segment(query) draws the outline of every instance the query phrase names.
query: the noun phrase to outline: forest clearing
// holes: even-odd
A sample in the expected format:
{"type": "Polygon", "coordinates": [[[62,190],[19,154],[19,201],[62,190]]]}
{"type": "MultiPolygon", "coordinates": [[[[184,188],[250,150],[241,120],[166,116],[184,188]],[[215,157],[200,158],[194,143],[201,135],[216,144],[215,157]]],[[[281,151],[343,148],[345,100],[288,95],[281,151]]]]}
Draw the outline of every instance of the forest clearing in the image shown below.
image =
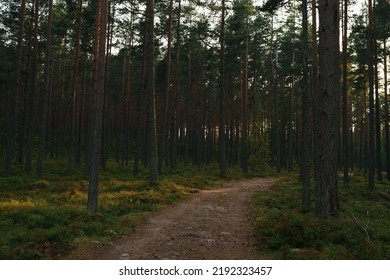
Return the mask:
{"type": "Polygon", "coordinates": [[[168,0],[3,0],[0,6],[0,259],[149,259],[241,259],[390,259],[390,122],[388,88],[390,21],[390,4],[388,0],[168,0]]]}

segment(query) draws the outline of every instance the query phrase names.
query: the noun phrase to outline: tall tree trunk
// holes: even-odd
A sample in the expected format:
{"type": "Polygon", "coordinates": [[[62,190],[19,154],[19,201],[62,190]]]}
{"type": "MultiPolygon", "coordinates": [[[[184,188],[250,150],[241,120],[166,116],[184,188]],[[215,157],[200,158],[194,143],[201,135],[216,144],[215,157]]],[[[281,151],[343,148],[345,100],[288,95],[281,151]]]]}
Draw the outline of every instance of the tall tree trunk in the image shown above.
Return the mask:
{"type": "Polygon", "coordinates": [[[381,115],[380,110],[379,84],[378,57],[378,45],[376,39],[376,20],[374,15],[374,19],[373,48],[374,71],[375,87],[375,123],[376,153],[376,165],[375,163],[377,173],[377,177],[379,181],[383,181],[382,172],[382,162],[381,139],[381,123],[380,119],[381,115]]]}
{"type": "MultiPolygon", "coordinates": [[[[94,33],[94,38],[93,51],[91,71],[90,99],[88,103],[89,110],[89,114],[87,116],[87,136],[86,143],[90,143],[86,145],[86,170],[87,176],[90,172],[90,165],[92,156],[92,145],[91,145],[95,127],[94,126],[94,112],[93,112],[95,104],[95,96],[96,92],[95,92],[98,81],[96,80],[98,76],[97,74],[98,70],[99,49],[100,45],[99,41],[101,7],[102,3],[101,0],[96,0],[96,9],[94,33]]],[[[107,31],[105,30],[105,36],[107,31]]],[[[104,87],[103,89],[102,89],[104,94],[104,87]]],[[[102,71],[104,72],[104,68],[102,71]]]]}
{"type": "Polygon", "coordinates": [[[249,39],[246,37],[245,44],[244,68],[243,78],[242,101],[242,141],[241,160],[242,170],[244,173],[248,173],[248,139],[247,141],[248,133],[248,59],[249,43],[249,39]]]}
{"type": "Polygon", "coordinates": [[[384,46],[384,76],[384,98],[385,113],[384,117],[385,123],[385,141],[386,161],[386,165],[387,163],[386,170],[387,178],[390,179],[390,156],[389,125],[389,114],[388,93],[388,76],[387,69],[388,71],[387,62],[387,49],[386,40],[385,38],[383,42],[384,46]]]}
{"type": "Polygon", "coordinates": [[[349,107],[348,102],[347,81],[348,77],[347,68],[348,46],[347,42],[348,38],[348,0],[344,0],[343,18],[343,39],[342,43],[343,55],[343,68],[342,66],[343,72],[342,92],[343,108],[343,137],[342,141],[343,149],[343,178],[344,184],[348,184],[349,180],[349,162],[350,158],[349,135],[349,122],[348,113],[349,107]]]}
{"type": "Polygon", "coordinates": [[[31,78],[31,90],[30,94],[27,98],[28,102],[27,101],[28,112],[26,116],[28,120],[26,124],[26,153],[25,172],[31,172],[32,168],[32,158],[34,138],[34,122],[35,116],[36,98],[38,90],[39,64],[38,41],[39,19],[39,0],[34,0],[34,24],[33,47],[33,57],[32,66],[33,70],[31,78]]]}
{"type": "Polygon", "coordinates": [[[179,73],[180,51],[180,32],[181,10],[181,0],[178,0],[178,4],[177,25],[176,44],[175,48],[176,52],[175,73],[173,91],[173,99],[172,118],[171,137],[172,141],[171,146],[171,155],[170,166],[171,170],[175,170],[176,166],[177,144],[177,100],[179,84],[179,73]]]}
{"type": "MultiPolygon", "coordinates": [[[[110,114],[110,110],[111,106],[109,96],[108,97],[109,91],[108,87],[109,81],[109,67],[111,52],[112,41],[113,35],[113,21],[107,23],[106,45],[106,49],[104,77],[105,81],[104,82],[105,87],[104,89],[103,114],[102,135],[101,152],[101,156],[100,163],[102,168],[106,168],[107,161],[109,148],[110,144],[110,131],[111,133],[110,124],[110,120],[114,119],[110,114]]],[[[107,17],[111,17],[115,18],[115,9],[111,10],[111,1],[109,0],[108,3],[108,13],[107,17]]]]}
{"type": "Polygon", "coordinates": [[[166,138],[168,123],[168,108],[169,104],[170,82],[171,56],[172,40],[172,33],[173,11],[173,0],[169,0],[169,8],[168,31],[168,42],[166,59],[165,86],[165,92],[164,109],[163,122],[161,126],[160,137],[159,136],[160,141],[158,141],[158,171],[160,175],[162,172],[162,167],[165,155],[166,147],[166,138]]]}
{"type": "Polygon", "coordinates": [[[373,23],[373,7],[372,0],[368,1],[369,8],[368,6],[369,13],[368,34],[367,51],[368,59],[369,93],[369,140],[368,144],[369,166],[369,190],[372,191],[374,190],[375,162],[375,130],[375,124],[374,115],[375,117],[374,108],[374,66],[373,55],[374,41],[373,34],[374,30],[373,23]]]}
{"type": "Polygon", "coordinates": [[[256,47],[253,56],[253,83],[252,87],[253,91],[252,103],[253,101],[252,110],[252,129],[253,129],[256,141],[260,140],[259,139],[259,130],[258,113],[257,96],[258,76],[257,71],[258,73],[258,67],[257,54],[258,50],[256,47]]]}
{"type": "Polygon", "coordinates": [[[122,101],[119,105],[121,112],[119,117],[120,125],[121,126],[117,129],[121,131],[119,138],[118,136],[118,141],[117,146],[121,146],[117,148],[119,149],[118,154],[118,161],[120,156],[121,162],[122,168],[125,164],[125,155],[126,139],[127,117],[127,110],[131,109],[129,108],[128,107],[127,96],[127,92],[125,84],[126,78],[126,72],[127,58],[125,57],[123,58],[122,75],[121,96],[121,101],[122,101]]]}
{"type": "Polygon", "coordinates": [[[158,158],[157,151],[156,128],[156,112],[155,105],[154,82],[154,4],[154,0],[148,0],[147,3],[146,26],[147,30],[145,44],[146,42],[145,53],[145,70],[144,91],[147,98],[147,123],[148,131],[147,138],[148,136],[149,164],[149,174],[151,183],[155,183],[158,179],[158,158]]]}
{"type": "Polygon", "coordinates": [[[339,58],[339,0],[319,0],[319,18],[320,22],[319,39],[319,89],[317,97],[316,112],[316,120],[317,124],[316,137],[316,159],[317,171],[315,175],[316,181],[316,214],[323,217],[338,216],[339,212],[338,187],[338,165],[340,113],[340,102],[339,85],[340,81],[339,58]]]}
{"type": "Polygon", "coordinates": [[[219,127],[219,133],[218,137],[219,143],[219,158],[220,174],[222,178],[227,176],[226,149],[225,120],[225,0],[222,0],[221,20],[220,39],[220,66],[219,70],[220,74],[219,81],[219,87],[220,93],[219,99],[220,104],[219,127]]]}
{"type": "Polygon", "coordinates": [[[46,136],[47,120],[48,110],[47,97],[50,91],[50,77],[51,43],[52,19],[53,4],[53,0],[49,0],[48,28],[47,32],[46,53],[46,57],[44,73],[44,80],[45,82],[44,89],[41,96],[41,109],[42,107],[41,122],[40,135],[38,155],[37,162],[37,166],[36,173],[37,177],[42,177],[42,171],[43,167],[42,167],[45,154],[46,144],[46,136]]]}
{"type": "Polygon", "coordinates": [[[124,151],[125,157],[124,155],[126,166],[127,166],[129,162],[129,155],[130,133],[130,126],[132,114],[132,106],[133,101],[132,94],[132,88],[133,82],[132,84],[133,72],[133,62],[132,64],[133,56],[133,52],[134,30],[134,8],[132,7],[130,18],[130,31],[129,54],[129,58],[127,84],[127,102],[124,106],[128,108],[124,111],[128,112],[125,117],[124,115],[125,125],[124,131],[125,135],[123,141],[124,151]]]}
{"type": "MultiPolygon", "coordinates": [[[[270,58],[272,67],[272,88],[274,99],[274,114],[273,127],[274,135],[276,142],[274,145],[276,148],[275,147],[276,159],[276,169],[278,173],[281,171],[281,157],[280,144],[279,119],[279,104],[278,87],[277,83],[278,67],[277,55],[274,62],[273,53],[278,53],[277,52],[276,48],[274,51],[274,31],[273,31],[272,31],[271,38],[270,58]]],[[[273,30],[273,20],[272,22],[272,29],[273,30]]]]}
{"type": "MultiPolygon", "coordinates": [[[[53,109],[51,119],[51,132],[52,130],[51,137],[51,159],[52,159],[56,158],[57,154],[58,140],[57,142],[58,136],[58,125],[57,125],[59,117],[59,98],[60,100],[59,91],[59,87],[57,87],[53,94],[53,109]]],[[[56,64],[56,68],[55,70],[57,79],[56,80],[57,84],[60,85],[61,75],[61,62],[60,49],[57,54],[56,64]]]]}
{"type": "MultiPolygon", "coordinates": [[[[293,167],[293,126],[292,126],[294,114],[293,113],[293,103],[294,99],[295,83],[295,75],[293,71],[291,78],[291,88],[290,92],[288,108],[289,112],[288,131],[288,171],[292,173],[293,167]]],[[[291,64],[293,69],[295,68],[295,50],[293,45],[292,62],[291,64]]]]}
{"type": "Polygon", "coordinates": [[[34,50],[34,21],[36,17],[34,16],[35,12],[35,1],[32,1],[32,5],[30,13],[30,18],[28,26],[28,30],[25,32],[28,37],[27,44],[25,74],[23,78],[23,86],[20,93],[20,112],[18,118],[20,119],[18,124],[19,128],[18,141],[19,141],[18,154],[18,163],[20,166],[25,162],[26,154],[29,131],[32,111],[31,97],[32,87],[33,89],[34,78],[33,76],[35,72],[34,65],[34,59],[35,55],[34,50]]]}
{"type": "Polygon", "coordinates": [[[363,144],[364,150],[363,148],[362,166],[365,174],[367,171],[369,167],[369,120],[367,99],[367,89],[365,88],[362,94],[363,112],[364,117],[364,121],[362,121],[363,133],[364,140],[363,138],[364,146],[363,144]]]}
{"type": "MultiPolygon", "coordinates": [[[[318,33],[317,26],[317,0],[312,0],[311,6],[312,8],[312,30],[311,34],[312,40],[312,75],[311,79],[312,101],[312,116],[313,118],[312,123],[316,122],[315,118],[316,118],[315,114],[316,108],[316,102],[314,102],[315,98],[318,93],[318,56],[317,31],[318,33]]],[[[313,125],[313,134],[312,138],[314,150],[314,155],[316,154],[315,150],[316,148],[315,139],[316,131],[316,127],[317,126],[313,125]]],[[[314,159],[314,173],[316,173],[316,168],[317,166],[315,162],[315,156],[314,159]]]]}
{"type": "Polygon", "coordinates": [[[190,144],[190,133],[189,135],[191,118],[190,115],[191,99],[192,79],[192,74],[191,70],[192,66],[191,52],[191,48],[189,48],[188,51],[188,63],[187,80],[188,88],[187,86],[186,102],[185,106],[186,116],[186,123],[185,150],[184,161],[184,165],[187,166],[189,162],[190,144]]]}
{"type": "MultiPolygon", "coordinates": [[[[288,129],[286,129],[287,125],[287,107],[289,103],[286,99],[285,96],[285,91],[284,86],[280,86],[277,90],[279,108],[280,112],[280,117],[278,118],[279,122],[278,126],[279,128],[279,141],[278,139],[279,144],[278,149],[279,149],[280,159],[280,165],[281,169],[283,169],[287,168],[288,155],[287,144],[288,143],[287,138],[288,129]]],[[[285,79],[285,74],[281,71],[281,79],[281,85],[285,85],[286,84],[285,79]]]]}
{"type": "MultiPolygon", "coordinates": [[[[142,123],[143,116],[141,108],[144,105],[145,93],[143,89],[144,79],[145,81],[146,63],[146,40],[148,29],[147,31],[147,26],[145,26],[143,42],[143,55],[141,65],[142,63],[140,78],[140,84],[142,88],[140,88],[140,93],[136,97],[136,119],[138,120],[137,124],[137,129],[134,144],[135,148],[134,159],[133,175],[138,177],[139,170],[139,166],[141,155],[141,148],[142,144],[141,142],[142,138],[143,122],[142,123]]],[[[144,17],[147,18],[147,10],[144,17]]]]}
{"type": "Polygon", "coordinates": [[[97,210],[98,204],[98,175],[101,145],[101,141],[102,123],[105,82],[105,69],[106,41],[108,5],[107,0],[97,0],[96,13],[96,23],[98,26],[98,31],[95,38],[94,44],[97,44],[97,54],[95,70],[93,75],[95,75],[93,87],[93,94],[91,118],[91,130],[89,162],[89,177],[88,200],[87,206],[88,210],[93,212],[97,210]]]}
{"type": "Polygon", "coordinates": [[[15,146],[17,129],[18,121],[19,110],[21,102],[21,70],[23,47],[23,39],[25,18],[26,0],[21,0],[21,4],[19,14],[19,24],[17,44],[16,55],[16,66],[15,89],[15,93],[11,95],[11,99],[9,113],[9,119],[11,120],[10,127],[7,140],[7,145],[3,170],[4,176],[8,176],[11,175],[12,167],[12,161],[14,156],[14,152],[15,146]]]}
{"type": "MultiPolygon", "coordinates": [[[[128,68],[128,72],[127,95],[127,101],[124,105],[126,108],[125,112],[127,112],[126,116],[125,117],[125,129],[124,134],[125,132],[124,141],[124,155],[126,167],[128,165],[129,157],[130,132],[130,125],[132,113],[132,105],[133,101],[132,96],[132,52],[130,51],[129,57],[128,68]]],[[[133,42],[133,32],[131,35],[131,39],[130,48],[132,48],[133,42]]]]}
{"type": "Polygon", "coordinates": [[[73,68],[71,87],[71,92],[70,96],[71,102],[70,106],[71,118],[70,132],[68,152],[68,168],[70,169],[73,167],[75,160],[76,143],[75,140],[77,117],[77,96],[78,84],[79,66],[80,46],[81,30],[82,4],[82,0],[78,0],[78,8],[77,25],[75,43],[74,47],[73,68]]]}
{"type": "Polygon", "coordinates": [[[302,85],[303,83],[302,110],[302,140],[301,145],[302,149],[301,164],[301,176],[303,187],[302,206],[302,210],[305,212],[309,211],[310,207],[311,194],[310,173],[311,145],[312,141],[311,124],[311,119],[312,101],[310,89],[308,83],[309,82],[308,75],[309,70],[308,67],[308,23],[307,0],[302,0],[302,46],[303,78],[302,85]]]}
{"type": "Polygon", "coordinates": [[[88,102],[87,103],[86,90],[87,80],[86,75],[88,63],[88,55],[85,53],[82,77],[82,82],[81,80],[82,88],[81,100],[80,109],[80,114],[78,128],[77,150],[76,161],[78,163],[80,163],[81,157],[82,143],[82,139],[86,138],[85,130],[86,131],[85,127],[87,127],[86,122],[86,109],[88,102]],[[82,137],[82,134],[84,134],[84,137],[82,137]]]}

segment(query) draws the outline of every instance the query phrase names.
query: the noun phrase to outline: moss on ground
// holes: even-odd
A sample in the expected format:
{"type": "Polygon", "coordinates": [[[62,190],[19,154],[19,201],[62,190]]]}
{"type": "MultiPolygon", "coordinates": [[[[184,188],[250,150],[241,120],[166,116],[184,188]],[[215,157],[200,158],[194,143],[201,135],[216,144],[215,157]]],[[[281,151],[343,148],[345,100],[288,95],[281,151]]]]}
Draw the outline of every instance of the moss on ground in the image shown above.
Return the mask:
{"type": "Polygon", "coordinates": [[[344,186],[340,181],[339,190],[341,213],[339,218],[323,219],[315,216],[313,212],[301,213],[301,194],[302,188],[296,175],[285,176],[271,191],[258,193],[253,201],[253,208],[256,218],[256,233],[260,250],[263,252],[264,258],[275,259],[390,259],[390,193],[389,182],[377,182],[375,192],[371,193],[368,190],[368,185],[363,175],[355,174],[352,178],[348,186],[344,186]]]}
{"type": "MultiPolygon", "coordinates": [[[[90,213],[86,211],[87,192],[88,182],[84,174],[84,166],[79,166],[70,170],[66,168],[67,163],[63,161],[46,161],[44,178],[38,179],[33,175],[27,175],[21,170],[16,170],[14,176],[0,179],[0,259],[54,259],[65,258],[72,249],[95,241],[104,242],[115,239],[130,232],[136,228],[140,220],[145,214],[175,202],[198,189],[220,182],[218,166],[213,165],[200,168],[193,166],[181,166],[173,173],[167,172],[162,175],[158,183],[153,185],[149,184],[146,170],[141,169],[138,177],[133,177],[131,167],[124,167],[112,161],[108,162],[107,168],[100,172],[99,201],[98,213],[90,213]]],[[[230,169],[228,180],[259,175],[254,173],[245,176],[239,169],[230,169]]]]}

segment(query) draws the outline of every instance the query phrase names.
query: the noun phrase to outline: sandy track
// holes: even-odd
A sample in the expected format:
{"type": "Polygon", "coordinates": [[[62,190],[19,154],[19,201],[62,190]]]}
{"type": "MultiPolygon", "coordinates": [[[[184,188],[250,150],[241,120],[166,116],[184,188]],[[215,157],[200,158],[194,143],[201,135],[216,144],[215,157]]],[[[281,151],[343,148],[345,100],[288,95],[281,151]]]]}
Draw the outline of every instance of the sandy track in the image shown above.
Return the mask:
{"type": "Polygon", "coordinates": [[[121,238],[104,246],[97,246],[83,258],[94,259],[228,259],[257,259],[261,257],[256,249],[253,225],[253,219],[250,208],[250,199],[257,191],[265,191],[274,183],[273,179],[256,178],[252,179],[233,181],[193,194],[187,199],[179,203],[165,208],[150,215],[143,220],[142,224],[133,234],[121,238]]]}

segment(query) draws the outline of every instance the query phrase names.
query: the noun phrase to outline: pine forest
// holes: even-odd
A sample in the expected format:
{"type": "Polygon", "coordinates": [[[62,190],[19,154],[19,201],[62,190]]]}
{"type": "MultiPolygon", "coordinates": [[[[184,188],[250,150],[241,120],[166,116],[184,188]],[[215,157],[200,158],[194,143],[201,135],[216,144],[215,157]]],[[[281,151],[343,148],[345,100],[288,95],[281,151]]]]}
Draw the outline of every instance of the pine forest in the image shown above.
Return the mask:
{"type": "MultiPolygon", "coordinates": [[[[390,259],[390,117],[389,108],[390,0],[384,0],[165,0],[1,0],[0,8],[0,259],[128,258],[223,259],[247,258],[294,259],[390,259]],[[116,256],[106,250],[100,257],[96,252],[116,242],[127,245],[125,236],[146,225],[148,216],[197,196],[215,201],[205,206],[225,227],[216,239],[206,220],[199,226],[209,233],[189,232],[187,237],[192,243],[158,253],[151,248],[141,248],[138,256],[125,251],[116,256]],[[250,230],[254,236],[252,255],[225,246],[229,238],[239,241],[250,230]],[[251,227],[234,229],[234,224],[245,218],[234,218],[241,210],[249,212],[251,227]],[[226,205],[214,204],[221,200],[209,190],[221,190],[226,196],[226,205]],[[222,246],[221,255],[214,255],[214,246],[222,246]]],[[[201,220],[201,212],[180,212],[183,216],[169,216],[178,223],[201,220]]],[[[167,236],[175,236],[171,227],[167,236]]]]}

